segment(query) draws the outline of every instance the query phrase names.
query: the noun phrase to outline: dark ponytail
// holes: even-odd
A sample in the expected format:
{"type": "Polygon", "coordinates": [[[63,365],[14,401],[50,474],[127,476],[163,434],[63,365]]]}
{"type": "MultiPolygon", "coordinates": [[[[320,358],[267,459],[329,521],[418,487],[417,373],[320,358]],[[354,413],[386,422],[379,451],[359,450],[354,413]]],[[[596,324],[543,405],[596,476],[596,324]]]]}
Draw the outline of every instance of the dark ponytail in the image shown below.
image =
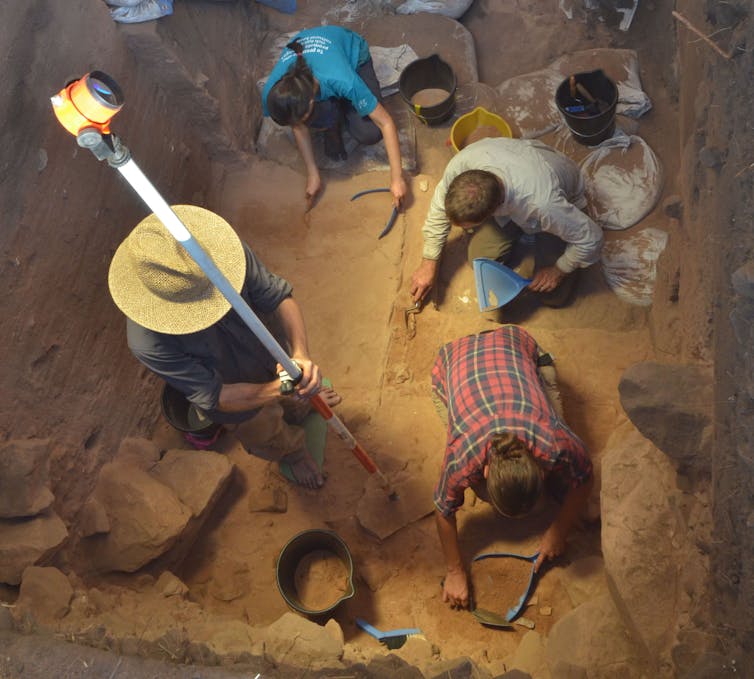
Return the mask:
{"type": "Polygon", "coordinates": [[[271,117],[277,124],[285,126],[296,124],[302,120],[308,113],[315,91],[315,83],[313,74],[303,56],[304,47],[298,40],[294,40],[286,46],[296,54],[295,62],[285,75],[272,86],[267,97],[267,108],[271,117]]]}
{"type": "Polygon", "coordinates": [[[528,448],[522,441],[509,432],[491,434],[489,443],[487,489],[490,500],[497,511],[506,516],[515,517],[526,515],[534,506],[543,490],[543,481],[541,472],[528,448]]]}

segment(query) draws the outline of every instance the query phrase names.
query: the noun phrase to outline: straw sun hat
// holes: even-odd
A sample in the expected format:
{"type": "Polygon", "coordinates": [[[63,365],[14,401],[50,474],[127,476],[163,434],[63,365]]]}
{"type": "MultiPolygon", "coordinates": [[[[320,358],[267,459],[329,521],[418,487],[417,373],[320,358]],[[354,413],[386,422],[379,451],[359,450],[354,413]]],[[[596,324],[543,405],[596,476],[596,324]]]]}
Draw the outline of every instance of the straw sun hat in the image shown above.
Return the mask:
{"type": "MultiPolygon", "coordinates": [[[[108,279],[109,287],[113,300],[125,315],[138,324],[153,331],[169,334],[186,334],[202,330],[212,325],[226,314],[231,305],[211,282],[178,241],[169,232],[153,213],[140,222],[119,246],[111,262],[108,279]]],[[[196,206],[178,205],[171,207],[204,250],[212,259],[236,291],[241,291],[246,275],[246,259],[242,242],[229,224],[215,213],[196,206]]]]}

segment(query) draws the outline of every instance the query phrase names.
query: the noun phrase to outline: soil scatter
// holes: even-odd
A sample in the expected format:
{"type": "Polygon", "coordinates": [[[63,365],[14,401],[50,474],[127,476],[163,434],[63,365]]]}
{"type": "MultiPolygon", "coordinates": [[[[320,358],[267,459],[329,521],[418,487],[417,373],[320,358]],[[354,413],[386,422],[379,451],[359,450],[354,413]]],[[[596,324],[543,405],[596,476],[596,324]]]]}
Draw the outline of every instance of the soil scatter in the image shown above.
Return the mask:
{"type": "Polygon", "coordinates": [[[297,566],[294,577],[297,596],[302,606],[311,611],[318,611],[328,608],[334,604],[344,595],[348,588],[348,573],[345,565],[336,554],[328,550],[314,550],[303,557],[297,566]]]}
{"type": "Polygon", "coordinates": [[[448,91],[440,88],[425,88],[415,93],[411,99],[413,106],[428,107],[434,106],[444,102],[449,98],[450,94],[448,91]]]}
{"type": "Polygon", "coordinates": [[[531,562],[515,558],[491,558],[473,562],[471,568],[471,575],[475,604],[479,607],[505,616],[509,609],[517,605],[521,597],[527,589],[531,575],[532,567],[531,562]]]}

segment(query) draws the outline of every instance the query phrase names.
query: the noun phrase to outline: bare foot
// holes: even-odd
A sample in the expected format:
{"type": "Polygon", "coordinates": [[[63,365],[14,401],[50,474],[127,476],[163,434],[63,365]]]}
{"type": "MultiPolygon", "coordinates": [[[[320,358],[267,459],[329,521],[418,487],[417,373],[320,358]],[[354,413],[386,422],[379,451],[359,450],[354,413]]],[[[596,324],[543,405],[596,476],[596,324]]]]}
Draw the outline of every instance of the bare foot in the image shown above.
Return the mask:
{"type": "Polygon", "coordinates": [[[322,399],[327,405],[331,407],[339,404],[342,400],[341,396],[331,387],[324,387],[320,389],[318,393],[322,399]]]}
{"type": "Polygon", "coordinates": [[[280,460],[290,465],[291,471],[297,483],[305,487],[312,489],[318,489],[324,485],[324,478],[320,471],[314,459],[306,448],[303,448],[298,451],[288,454],[280,460]]]}

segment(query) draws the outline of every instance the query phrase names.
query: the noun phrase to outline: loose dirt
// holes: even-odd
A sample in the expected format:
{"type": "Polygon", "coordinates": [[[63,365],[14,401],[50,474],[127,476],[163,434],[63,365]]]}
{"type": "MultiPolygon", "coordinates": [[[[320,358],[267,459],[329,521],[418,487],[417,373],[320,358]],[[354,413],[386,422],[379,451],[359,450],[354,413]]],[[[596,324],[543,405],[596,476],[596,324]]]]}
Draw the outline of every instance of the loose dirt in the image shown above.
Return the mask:
{"type": "Polygon", "coordinates": [[[450,95],[448,91],[438,88],[427,88],[418,91],[412,98],[411,101],[415,106],[428,107],[440,104],[447,100],[450,95]]]}
{"type": "Polygon", "coordinates": [[[344,595],[348,588],[348,576],[346,568],[341,559],[334,553],[328,550],[314,550],[303,557],[297,566],[294,576],[296,590],[299,600],[304,607],[310,611],[319,611],[327,609],[333,605],[344,595]]]}
{"type": "Polygon", "coordinates": [[[527,561],[515,558],[489,558],[473,562],[471,569],[471,577],[475,602],[477,606],[504,616],[512,608],[517,605],[528,586],[532,570],[532,564],[527,561]]]}

